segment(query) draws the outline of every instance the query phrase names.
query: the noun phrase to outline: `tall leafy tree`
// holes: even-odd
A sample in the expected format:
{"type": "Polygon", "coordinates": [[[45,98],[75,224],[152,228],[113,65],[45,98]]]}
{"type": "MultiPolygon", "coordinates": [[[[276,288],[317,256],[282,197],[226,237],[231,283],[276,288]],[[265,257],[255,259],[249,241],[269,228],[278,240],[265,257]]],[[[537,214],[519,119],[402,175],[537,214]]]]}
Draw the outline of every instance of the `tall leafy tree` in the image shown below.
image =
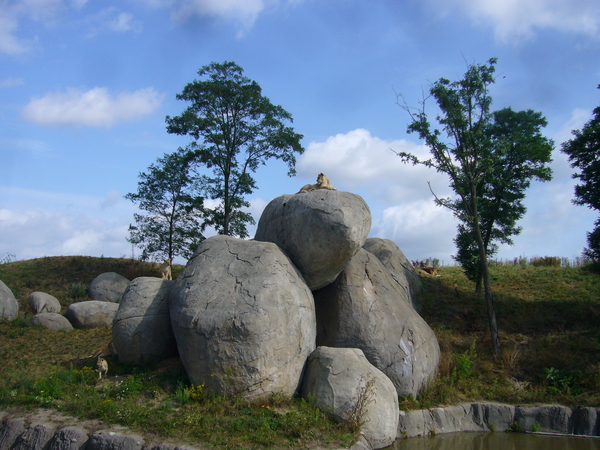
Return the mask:
{"type": "Polygon", "coordinates": [[[188,135],[193,139],[188,147],[198,162],[211,172],[200,177],[202,191],[208,197],[219,202],[218,206],[205,209],[206,219],[204,224],[214,227],[219,234],[243,237],[248,237],[247,225],[255,223],[251,215],[242,209],[250,205],[244,198],[258,187],[252,174],[270,158],[281,159],[287,164],[289,177],[295,174],[296,154],[302,154],[304,150],[300,143],[302,136],[286,124],[292,122],[292,116],[280,106],[273,105],[262,93],[260,86],[243,75],[243,70],[233,62],[212,63],[201,68],[198,73],[203,79],[190,82],[176,98],[191,103],[180,116],[166,118],[167,132],[182,135],[188,135]]]}
{"type": "MultiPolygon", "coordinates": [[[[562,151],[568,155],[571,167],[577,171],[572,176],[580,181],[575,187],[575,198],[572,202],[578,205],[585,205],[600,212],[600,106],[593,110],[593,118],[587,122],[581,130],[572,130],[574,138],[562,144],[562,151]]],[[[600,219],[597,219],[593,230],[586,235],[589,248],[584,249],[584,254],[595,261],[600,261],[600,219]]]]}
{"type": "MultiPolygon", "coordinates": [[[[554,145],[553,141],[542,135],[541,130],[548,123],[541,113],[530,110],[515,112],[510,107],[492,113],[491,121],[487,132],[493,157],[491,161],[490,176],[486,176],[477,187],[482,235],[487,257],[491,257],[498,251],[498,244],[513,244],[512,237],[519,234],[522,228],[515,224],[527,212],[523,202],[526,190],[530,185],[532,180],[549,181],[552,177],[552,172],[548,165],[551,161],[551,155],[554,145]]],[[[478,250],[468,221],[462,216],[456,239],[457,251],[455,258],[465,270],[468,277],[476,283],[476,291],[481,293],[482,276],[478,250]]],[[[459,200],[449,201],[453,210],[461,211],[459,200]]]]}
{"type": "Polygon", "coordinates": [[[173,259],[178,254],[188,259],[204,238],[201,232],[202,223],[204,218],[203,199],[199,192],[198,180],[193,177],[194,155],[182,148],[171,154],[166,154],[154,164],[150,165],[147,172],[140,173],[137,192],[127,194],[125,197],[137,204],[146,214],[134,214],[136,226],[130,226],[130,236],[128,241],[142,249],[144,259],[151,256],[173,259]]]}
{"type": "Polygon", "coordinates": [[[436,199],[437,204],[450,208],[460,221],[456,242],[459,248],[458,258],[462,258],[467,270],[473,270],[474,276],[482,278],[493,350],[497,354],[500,350],[500,344],[493,295],[488,266],[488,253],[494,240],[507,242],[511,236],[517,232],[516,221],[525,212],[521,201],[532,177],[544,179],[550,176],[549,169],[543,165],[550,161],[551,142],[539,135],[539,128],[546,124],[541,115],[532,111],[518,112],[507,109],[492,113],[489,87],[494,81],[496,58],[492,58],[484,65],[469,65],[463,78],[457,81],[441,78],[431,86],[430,95],[436,102],[440,112],[436,119],[442,130],[432,127],[425,111],[426,98],[422,101],[420,109],[411,108],[405,102],[401,105],[411,116],[408,133],[418,133],[430,149],[431,158],[424,161],[407,152],[398,153],[405,163],[420,164],[433,168],[448,175],[451,187],[456,195],[453,199],[436,199]]]}

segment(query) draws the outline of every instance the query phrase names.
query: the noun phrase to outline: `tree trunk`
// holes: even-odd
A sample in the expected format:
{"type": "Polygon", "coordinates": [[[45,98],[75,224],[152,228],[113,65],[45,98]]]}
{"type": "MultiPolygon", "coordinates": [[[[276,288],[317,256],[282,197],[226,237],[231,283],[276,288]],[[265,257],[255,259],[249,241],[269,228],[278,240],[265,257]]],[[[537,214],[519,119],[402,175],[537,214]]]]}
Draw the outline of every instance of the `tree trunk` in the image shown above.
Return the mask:
{"type": "Polygon", "coordinates": [[[484,244],[477,221],[475,222],[475,235],[479,249],[481,275],[483,280],[485,298],[487,309],[489,326],[490,328],[493,354],[500,355],[500,343],[494,303],[486,252],[484,244]]]}
{"type": "Polygon", "coordinates": [[[471,196],[470,201],[471,217],[473,221],[473,229],[479,252],[480,266],[480,274],[483,281],[484,289],[484,293],[487,309],[489,326],[490,328],[492,348],[494,355],[500,355],[500,342],[492,290],[487,259],[486,245],[482,236],[479,219],[476,190],[476,185],[472,182],[470,186],[471,196]]]}

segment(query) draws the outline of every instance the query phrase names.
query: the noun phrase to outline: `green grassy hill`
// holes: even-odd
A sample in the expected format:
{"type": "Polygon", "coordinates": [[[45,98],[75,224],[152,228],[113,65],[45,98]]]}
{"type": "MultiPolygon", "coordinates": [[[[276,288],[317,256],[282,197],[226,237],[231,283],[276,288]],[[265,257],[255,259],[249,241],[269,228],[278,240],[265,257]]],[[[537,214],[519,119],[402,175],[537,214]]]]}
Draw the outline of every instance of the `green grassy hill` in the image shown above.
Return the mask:
{"type": "MultiPolygon", "coordinates": [[[[130,279],[140,276],[159,276],[159,265],[124,259],[80,257],[49,257],[0,265],[0,279],[13,291],[21,306],[20,318],[10,323],[0,324],[0,409],[16,407],[51,407],[84,418],[95,418],[128,426],[132,429],[209,445],[236,448],[290,447],[303,448],[317,442],[324,447],[349,445],[356,435],[356,427],[335,425],[310,405],[299,399],[291,401],[274,396],[267,401],[251,403],[218,397],[199,386],[190,385],[178,360],[171,360],[154,367],[127,367],[120,364],[115,356],[109,357],[111,380],[99,382],[95,373],[79,359],[105,347],[111,340],[110,328],[56,333],[30,326],[27,296],[34,291],[48,292],[58,298],[64,309],[72,302],[86,300],[85,288],[98,274],[114,271],[130,279]]],[[[418,398],[401,398],[401,407],[405,409],[435,406],[473,400],[497,401],[518,404],[555,403],[573,406],[597,406],[600,402],[600,275],[590,267],[536,267],[527,265],[499,266],[490,267],[502,347],[501,357],[492,356],[484,301],[458,267],[442,267],[437,278],[422,278],[423,288],[419,298],[423,306],[422,315],[436,333],[443,351],[438,377],[418,398]]],[[[175,265],[173,271],[174,279],[184,267],[175,265]]]]}

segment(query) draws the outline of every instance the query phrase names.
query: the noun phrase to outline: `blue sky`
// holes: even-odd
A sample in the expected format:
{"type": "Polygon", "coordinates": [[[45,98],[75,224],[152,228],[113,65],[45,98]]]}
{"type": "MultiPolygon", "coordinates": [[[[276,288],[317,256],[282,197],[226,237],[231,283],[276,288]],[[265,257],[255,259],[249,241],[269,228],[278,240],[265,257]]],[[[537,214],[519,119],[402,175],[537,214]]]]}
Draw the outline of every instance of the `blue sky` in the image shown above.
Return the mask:
{"type": "Polygon", "coordinates": [[[438,258],[451,264],[456,223],[449,212],[435,206],[427,184],[430,180],[438,196],[451,195],[446,177],[426,168],[403,165],[392,150],[428,154],[417,136],[407,134],[408,115],[396,104],[396,92],[415,106],[432,83],[441,77],[459,79],[469,63],[482,63],[497,56],[497,81],[492,87],[493,109],[508,107],[541,111],[549,122],[543,133],[556,142],[552,182],[534,182],[526,195],[528,211],[520,223],[524,230],[512,247],[501,247],[498,258],[557,256],[572,258],[580,255],[598,213],[573,204],[573,172],[559,146],[574,129],[583,126],[600,99],[600,3],[596,0],[135,0],[108,1],[64,0],[0,0],[0,257],[9,252],[20,259],[59,255],[131,256],[132,247],[125,241],[136,207],[122,196],[137,189],[138,175],[159,157],[187,143],[187,138],[166,134],[164,116],[181,114],[186,105],[175,97],[204,64],[233,60],[263,88],[263,94],[293,114],[295,131],[304,135],[305,154],[298,159],[297,178],[287,178],[284,164],[270,161],[256,173],[259,189],[248,197],[255,220],[271,199],[313,182],[319,172],[326,173],[338,189],[358,193],[369,203],[373,216],[371,235],[394,240],[410,259],[438,258]]]}

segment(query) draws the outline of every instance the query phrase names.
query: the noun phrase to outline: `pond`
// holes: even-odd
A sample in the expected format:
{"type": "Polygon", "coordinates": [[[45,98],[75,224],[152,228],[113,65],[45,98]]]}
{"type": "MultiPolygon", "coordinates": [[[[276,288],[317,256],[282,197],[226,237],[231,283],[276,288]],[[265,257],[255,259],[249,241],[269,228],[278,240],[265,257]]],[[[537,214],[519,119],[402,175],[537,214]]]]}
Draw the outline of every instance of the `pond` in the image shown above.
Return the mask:
{"type": "Polygon", "coordinates": [[[531,450],[600,450],[600,438],[553,436],[521,433],[487,433],[465,432],[439,435],[430,437],[410,438],[396,440],[393,445],[387,448],[391,450],[520,450],[524,449],[531,450]]]}

